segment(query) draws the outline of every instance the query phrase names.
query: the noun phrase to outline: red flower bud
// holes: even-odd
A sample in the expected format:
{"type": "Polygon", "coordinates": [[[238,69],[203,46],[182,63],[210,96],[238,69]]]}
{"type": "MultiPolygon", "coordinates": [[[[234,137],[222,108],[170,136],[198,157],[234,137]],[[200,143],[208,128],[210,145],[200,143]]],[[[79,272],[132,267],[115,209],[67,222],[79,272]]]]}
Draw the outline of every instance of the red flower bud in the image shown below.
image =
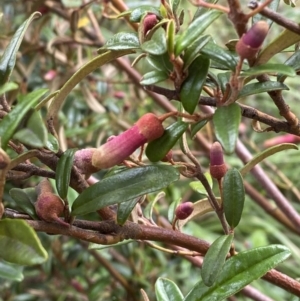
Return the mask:
{"type": "Polygon", "coordinates": [[[242,59],[249,59],[255,57],[260,48],[263,43],[265,38],[267,35],[269,28],[269,26],[267,22],[263,21],[259,21],[253,25],[249,30],[248,32],[243,35],[237,43],[236,46],[236,51],[242,59]]]}
{"type": "Polygon", "coordinates": [[[186,202],[181,204],[176,208],[175,213],[175,215],[178,220],[183,220],[185,219],[191,215],[194,209],[193,204],[192,202],[186,202]]]}
{"type": "Polygon", "coordinates": [[[219,180],[220,179],[225,175],[227,171],[227,167],[225,163],[224,164],[223,152],[221,144],[218,142],[214,142],[211,148],[210,153],[210,173],[212,177],[219,180]]]}
{"type": "Polygon", "coordinates": [[[172,160],[173,156],[173,152],[174,151],[170,150],[161,161],[166,162],[170,162],[172,160]]]}
{"type": "Polygon", "coordinates": [[[147,113],[138,120],[135,125],[118,136],[116,136],[108,141],[94,152],[92,156],[92,165],[98,169],[102,169],[109,168],[121,163],[133,153],[137,149],[147,142],[154,140],[162,136],[164,132],[164,127],[163,129],[162,123],[157,116],[151,113],[147,113]]]}
{"type": "Polygon", "coordinates": [[[148,31],[152,29],[158,22],[156,15],[152,13],[148,13],[144,18],[143,21],[144,35],[146,35],[148,31]]]}

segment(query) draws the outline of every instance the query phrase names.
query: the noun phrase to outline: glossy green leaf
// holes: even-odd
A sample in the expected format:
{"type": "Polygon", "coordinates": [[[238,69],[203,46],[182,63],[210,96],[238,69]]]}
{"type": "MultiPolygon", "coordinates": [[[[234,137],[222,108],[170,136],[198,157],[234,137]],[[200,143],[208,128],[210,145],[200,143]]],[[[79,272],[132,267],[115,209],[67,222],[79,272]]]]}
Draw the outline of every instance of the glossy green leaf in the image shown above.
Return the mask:
{"type": "Polygon", "coordinates": [[[155,284],[155,290],[157,301],[182,301],[184,298],[180,290],[174,282],[166,278],[159,277],[161,278],[158,278],[155,284]]]}
{"type": "Polygon", "coordinates": [[[288,76],[292,77],[296,76],[296,72],[295,71],[292,67],[284,65],[285,64],[262,64],[264,65],[255,66],[250,68],[250,69],[244,71],[239,75],[244,76],[255,76],[266,73],[274,73],[278,74],[279,73],[288,76]]]}
{"type": "Polygon", "coordinates": [[[188,27],[178,38],[175,45],[175,55],[177,56],[181,54],[186,48],[196,41],[203,32],[208,28],[211,23],[221,16],[222,12],[215,10],[210,10],[201,15],[197,18],[193,20],[191,24],[188,27]]]}
{"type": "Polygon", "coordinates": [[[240,169],[240,172],[242,176],[246,175],[251,169],[262,161],[266,158],[276,153],[290,149],[294,149],[298,150],[298,146],[294,144],[288,143],[284,143],[282,144],[273,146],[261,152],[252,158],[245,166],[240,169]]]}
{"type": "Polygon", "coordinates": [[[98,50],[101,52],[109,50],[112,50],[117,51],[115,50],[135,49],[139,49],[140,45],[138,37],[136,33],[133,33],[122,32],[115,34],[112,38],[108,39],[108,40],[103,47],[98,50]]]}
{"type": "Polygon", "coordinates": [[[154,33],[151,39],[151,40],[145,42],[141,45],[141,49],[144,51],[153,55],[161,55],[167,52],[166,32],[165,31],[162,27],[159,27],[154,33]]]}
{"type": "Polygon", "coordinates": [[[161,82],[167,79],[168,79],[169,75],[164,71],[159,71],[153,70],[155,71],[151,71],[143,75],[143,79],[140,82],[141,85],[150,85],[155,84],[159,82],[161,82]]]}
{"type": "Polygon", "coordinates": [[[223,300],[236,293],[253,281],[261,277],[278,264],[290,256],[290,252],[289,249],[281,245],[272,245],[265,247],[261,247],[242,252],[232,257],[226,261],[220,274],[213,286],[208,287],[201,281],[198,282],[185,298],[184,301],[219,301],[223,300]]]}
{"type": "Polygon", "coordinates": [[[18,29],[15,33],[10,42],[4,51],[0,60],[0,86],[1,86],[6,83],[9,79],[16,62],[16,56],[26,31],[28,27],[34,19],[35,19],[41,16],[41,13],[37,12],[34,12],[27,20],[23,22],[23,23],[18,29]]]}
{"type": "Polygon", "coordinates": [[[8,82],[6,83],[1,86],[0,87],[0,95],[1,95],[7,92],[18,89],[19,86],[17,86],[19,85],[13,82],[8,82]]]}
{"type": "Polygon", "coordinates": [[[242,214],[244,206],[245,196],[245,190],[242,177],[240,173],[237,169],[233,168],[228,170],[224,177],[223,182],[223,204],[225,216],[228,223],[231,228],[235,228],[239,224],[242,214]]]}
{"type": "Polygon", "coordinates": [[[241,109],[237,104],[233,103],[228,106],[223,106],[217,108],[213,117],[213,121],[215,129],[215,134],[218,140],[221,144],[226,153],[229,154],[233,152],[235,148],[236,143],[238,136],[238,132],[239,126],[241,119],[241,109]]]}
{"type": "Polygon", "coordinates": [[[172,71],[173,67],[169,59],[169,57],[167,53],[164,54],[159,56],[151,55],[147,55],[146,59],[147,61],[151,66],[152,67],[160,71],[164,71],[164,72],[168,73],[172,71]]]}
{"type": "Polygon", "coordinates": [[[0,262],[0,278],[2,278],[14,281],[22,281],[24,278],[23,271],[23,267],[21,266],[14,265],[7,262],[1,261],[0,262]]]}
{"type": "Polygon", "coordinates": [[[46,142],[46,147],[53,152],[56,153],[59,151],[59,145],[58,141],[53,135],[48,133],[48,140],[46,142]]]}
{"type": "Polygon", "coordinates": [[[207,57],[203,56],[198,56],[192,63],[188,69],[188,76],[184,81],[181,87],[180,94],[180,99],[182,104],[184,108],[188,113],[193,114],[198,104],[202,89],[205,83],[207,74],[209,69],[210,61],[207,57]]]}
{"type": "MultiPolygon", "coordinates": [[[[195,191],[200,194],[208,195],[207,194],[207,192],[203,185],[200,181],[193,181],[189,183],[189,186],[195,191]]],[[[209,172],[205,172],[204,175],[206,178],[208,182],[210,187],[212,188],[213,186],[213,180],[209,172]]]]}
{"type": "Polygon", "coordinates": [[[200,36],[192,45],[187,48],[184,54],[183,61],[184,59],[184,70],[188,70],[187,69],[191,64],[200,54],[200,50],[211,40],[211,36],[209,35],[203,35],[205,36],[200,36]]]}
{"type": "Polygon", "coordinates": [[[284,84],[279,82],[271,81],[268,81],[264,82],[260,82],[248,84],[243,87],[238,96],[238,98],[241,98],[247,96],[261,93],[266,92],[281,90],[289,90],[289,88],[284,84]]]}
{"type": "Polygon", "coordinates": [[[181,198],[178,198],[178,199],[174,201],[169,205],[168,212],[168,220],[171,224],[172,223],[175,215],[175,211],[177,207],[180,203],[181,202],[181,198]]]}
{"type": "Polygon", "coordinates": [[[74,202],[72,208],[72,215],[85,214],[92,212],[109,205],[120,203],[130,200],[139,196],[153,192],[164,188],[173,182],[179,179],[179,172],[173,166],[159,165],[151,165],[149,166],[132,168],[106,178],[84,190],[74,202]]]}
{"type": "Polygon", "coordinates": [[[56,170],[55,178],[56,182],[56,188],[59,195],[63,200],[67,197],[68,189],[70,184],[71,172],[73,165],[73,161],[76,150],[77,149],[67,149],[60,158],[57,165],[56,170]]]}
{"type": "Polygon", "coordinates": [[[132,10],[130,17],[130,21],[133,22],[140,22],[141,19],[143,15],[148,13],[152,13],[158,16],[158,17],[160,16],[160,12],[158,8],[148,5],[140,5],[140,6],[132,10]]]}
{"type": "Polygon", "coordinates": [[[34,204],[37,198],[37,194],[36,193],[35,188],[30,187],[30,188],[21,189],[19,188],[12,188],[9,192],[10,196],[13,198],[16,203],[18,210],[21,212],[27,213],[28,215],[34,219],[38,219],[37,215],[36,214],[34,204]]]}
{"type": "Polygon", "coordinates": [[[1,144],[3,149],[5,149],[10,139],[14,134],[17,128],[28,111],[37,104],[40,98],[46,93],[47,89],[40,89],[29,93],[23,97],[18,103],[0,122],[0,130],[1,144]]]}
{"type": "Polygon", "coordinates": [[[193,139],[197,133],[207,124],[208,120],[206,119],[191,125],[191,135],[193,139]]]}
{"type": "Polygon", "coordinates": [[[119,204],[117,214],[117,222],[119,225],[123,225],[127,220],[131,213],[133,209],[139,201],[141,199],[138,197],[136,198],[135,198],[126,202],[123,202],[119,204]]]}
{"type": "Polygon", "coordinates": [[[207,42],[204,47],[200,50],[201,54],[203,54],[210,58],[213,62],[214,61],[218,63],[226,69],[235,70],[237,63],[237,57],[235,56],[229,51],[223,48],[211,41],[207,42]]]}
{"type": "MultiPolygon", "coordinates": [[[[300,70],[300,50],[295,51],[290,57],[284,64],[291,67],[297,72],[300,70]]],[[[282,82],[286,79],[287,76],[283,74],[279,73],[277,77],[277,81],[282,82]]]]}
{"type": "Polygon", "coordinates": [[[188,127],[187,123],[181,121],[177,121],[165,129],[164,134],[159,138],[148,143],[145,153],[149,160],[153,162],[157,162],[163,159],[172,148],[188,127]]]}
{"type": "Polygon", "coordinates": [[[42,246],[36,233],[24,220],[19,220],[5,219],[0,221],[0,257],[9,262],[18,264],[23,265],[31,265],[40,264],[46,261],[48,257],[46,250],[42,246]]]}
{"type": "Polygon", "coordinates": [[[227,255],[229,252],[233,238],[233,234],[225,235],[221,236],[213,242],[205,256],[203,260],[203,263],[201,271],[201,275],[203,282],[206,286],[212,286],[215,282],[222,269],[226,259],[227,255]]]}

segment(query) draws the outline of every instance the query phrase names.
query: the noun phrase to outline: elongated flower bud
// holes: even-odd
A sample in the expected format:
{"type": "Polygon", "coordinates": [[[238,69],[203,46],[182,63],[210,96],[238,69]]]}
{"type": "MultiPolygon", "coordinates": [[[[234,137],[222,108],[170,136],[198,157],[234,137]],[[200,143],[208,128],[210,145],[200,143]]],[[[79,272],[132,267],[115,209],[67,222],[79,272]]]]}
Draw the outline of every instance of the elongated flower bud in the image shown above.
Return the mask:
{"type": "Polygon", "coordinates": [[[118,136],[116,136],[108,141],[103,145],[96,150],[92,155],[92,165],[98,169],[104,169],[112,167],[121,163],[133,153],[137,149],[147,142],[154,140],[162,136],[164,132],[164,129],[161,122],[156,115],[151,113],[147,113],[138,120],[135,125],[118,136]]]}
{"type": "Polygon", "coordinates": [[[144,17],[143,22],[144,35],[146,35],[148,31],[152,29],[158,22],[156,15],[152,13],[149,13],[144,17]]]}
{"type": "Polygon", "coordinates": [[[221,144],[218,142],[214,142],[211,148],[210,153],[210,173],[213,178],[220,180],[225,175],[227,171],[227,167],[224,161],[223,154],[223,152],[221,144]]]}
{"type": "Polygon", "coordinates": [[[192,213],[194,209],[193,204],[192,202],[184,202],[177,207],[175,211],[175,217],[179,220],[183,220],[190,216],[192,213]]]}
{"type": "Polygon", "coordinates": [[[249,30],[248,32],[243,35],[237,43],[236,46],[236,51],[242,59],[249,59],[254,58],[261,47],[268,32],[269,28],[269,26],[267,22],[263,21],[259,21],[253,25],[249,30]]]}

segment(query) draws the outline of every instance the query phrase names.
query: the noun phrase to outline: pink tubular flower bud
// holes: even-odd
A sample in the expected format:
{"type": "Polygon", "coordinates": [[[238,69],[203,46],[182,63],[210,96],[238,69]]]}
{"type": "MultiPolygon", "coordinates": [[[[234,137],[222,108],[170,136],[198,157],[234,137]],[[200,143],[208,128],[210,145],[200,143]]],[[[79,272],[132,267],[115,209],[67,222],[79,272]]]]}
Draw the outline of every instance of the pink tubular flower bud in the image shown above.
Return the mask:
{"type": "Polygon", "coordinates": [[[227,171],[227,167],[224,161],[223,154],[223,152],[221,144],[218,142],[214,142],[211,148],[210,153],[210,173],[212,177],[219,180],[220,179],[225,175],[227,171]]]}
{"type": "Polygon", "coordinates": [[[242,59],[249,59],[255,57],[260,48],[263,43],[265,38],[267,35],[269,28],[269,26],[267,22],[263,21],[259,21],[253,25],[249,30],[249,31],[244,34],[237,43],[236,46],[236,51],[242,59]]]}
{"type": "Polygon", "coordinates": [[[152,13],[148,13],[144,18],[143,21],[144,35],[146,35],[148,31],[152,29],[158,22],[156,15],[152,13]]]}
{"type": "Polygon", "coordinates": [[[98,169],[104,169],[109,168],[121,163],[133,153],[137,149],[147,142],[154,140],[162,136],[164,132],[164,127],[163,129],[162,123],[157,116],[151,113],[147,113],[138,120],[135,125],[121,134],[108,141],[94,152],[92,156],[92,165],[98,169]]]}
{"type": "Polygon", "coordinates": [[[88,176],[98,171],[98,169],[92,165],[92,157],[94,153],[97,149],[95,148],[86,148],[88,149],[84,149],[76,151],[74,158],[74,164],[77,168],[80,173],[88,176]]]}
{"type": "Polygon", "coordinates": [[[178,220],[183,220],[185,219],[191,215],[194,209],[193,204],[192,202],[186,202],[181,204],[176,208],[175,213],[175,215],[178,220]]]}

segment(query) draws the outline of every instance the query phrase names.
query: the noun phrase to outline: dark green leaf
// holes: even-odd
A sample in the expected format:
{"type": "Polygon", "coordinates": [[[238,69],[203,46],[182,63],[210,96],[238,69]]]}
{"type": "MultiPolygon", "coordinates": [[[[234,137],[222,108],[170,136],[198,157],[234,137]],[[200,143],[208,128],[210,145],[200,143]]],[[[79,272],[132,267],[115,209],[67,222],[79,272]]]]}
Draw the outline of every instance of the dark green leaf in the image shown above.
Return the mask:
{"type": "Polygon", "coordinates": [[[124,202],[120,203],[118,207],[117,218],[117,222],[119,225],[123,225],[127,220],[133,209],[140,199],[139,197],[138,197],[131,200],[124,202]]]}
{"type": "Polygon", "coordinates": [[[174,282],[168,279],[160,277],[161,278],[158,278],[155,284],[155,290],[157,301],[182,301],[184,298],[180,290],[174,282]]]}
{"type": "Polygon", "coordinates": [[[203,86],[205,83],[207,74],[209,69],[210,61],[207,57],[203,56],[198,56],[192,63],[188,69],[188,76],[184,81],[181,87],[180,94],[180,99],[182,104],[184,108],[188,113],[193,114],[196,107],[197,107],[203,86]]]}
{"type": "Polygon", "coordinates": [[[56,172],[55,176],[57,192],[62,199],[66,199],[67,195],[70,182],[71,172],[73,165],[73,161],[76,150],[77,149],[69,149],[63,153],[59,160],[56,168],[56,172]]]}
{"type": "Polygon", "coordinates": [[[230,249],[233,238],[233,234],[228,235],[224,235],[215,240],[210,247],[204,258],[202,267],[201,272],[203,283],[207,286],[212,286],[215,282],[224,265],[226,257],[230,249]]]}
{"type": "Polygon", "coordinates": [[[167,53],[164,54],[159,56],[152,55],[148,55],[146,59],[150,65],[160,71],[165,71],[163,72],[168,73],[173,70],[172,69],[173,67],[169,59],[169,57],[167,53]]]}
{"type": "Polygon", "coordinates": [[[0,95],[1,95],[7,92],[18,89],[19,86],[17,86],[19,85],[13,82],[8,82],[6,83],[1,86],[0,87],[0,95]]]}
{"type": "Polygon", "coordinates": [[[245,196],[245,191],[242,177],[240,173],[237,169],[233,168],[228,170],[224,177],[223,184],[223,204],[225,216],[227,221],[231,228],[235,228],[239,224],[242,214],[244,206],[245,196]]]}
{"type": "Polygon", "coordinates": [[[132,10],[130,17],[130,21],[133,22],[140,22],[141,19],[144,14],[148,13],[152,13],[160,17],[160,13],[158,8],[148,5],[140,5],[140,6],[132,10]]]}
{"type": "Polygon", "coordinates": [[[271,81],[268,81],[264,82],[260,82],[248,84],[243,87],[238,96],[238,98],[241,98],[250,95],[266,92],[272,91],[283,90],[289,90],[289,89],[285,84],[278,82],[271,81]]]}
{"type": "Polygon", "coordinates": [[[187,70],[187,69],[190,65],[200,54],[200,50],[211,40],[211,36],[209,35],[203,35],[205,36],[200,36],[192,45],[187,48],[184,54],[183,61],[184,59],[184,69],[187,70]]]}
{"type": "Polygon", "coordinates": [[[13,69],[15,65],[16,57],[19,48],[26,31],[28,27],[34,19],[41,16],[41,13],[37,12],[34,12],[18,29],[15,33],[10,42],[6,48],[0,60],[0,86],[1,86],[6,83],[9,79],[13,69]]]}
{"type": "Polygon", "coordinates": [[[118,50],[133,49],[139,49],[140,45],[138,37],[136,33],[131,33],[121,32],[116,34],[106,42],[106,44],[101,48],[98,50],[101,52],[109,50],[114,50],[114,51],[118,50]]]}
{"type": "Polygon", "coordinates": [[[0,261],[0,277],[6,279],[14,281],[22,281],[24,278],[23,272],[23,268],[22,266],[18,266],[2,261],[0,261]]]}
{"type": "Polygon", "coordinates": [[[236,143],[238,136],[238,132],[239,126],[241,119],[241,109],[237,104],[233,103],[228,106],[223,106],[217,108],[213,117],[213,121],[215,129],[215,133],[218,140],[222,145],[226,153],[229,154],[233,152],[235,148],[236,143]]]}
{"type": "Polygon", "coordinates": [[[285,64],[265,64],[257,66],[256,66],[242,72],[241,75],[242,76],[255,76],[266,73],[273,73],[277,74],[280,73],[280,74],[292,77],[296,76],[296,72],[295,71],[292,67],[284,65],[285,64]]]}
{"type": "Polygon", "coordinates": [[[59,151],[59,144],[56,138],[52,135],[48,133],[48,139],[46,143],[46,147],[53,152],[56,153],[59,151]]]}
{"type": "Polygon", "coordinates": [[[24,220],[19,220],[5,219],[0,221],[0,257],[9,262],[18,264],[23,265],[31,265],[40,264],[46,261],[48,256],[47,253],[41,244],[38,237],[36,233],[24,220]]]}
{"type": "Polygon", "coordinates": [[[226,69],[235,70],[237,63],[237,57],[236,57],[229,51],[224,49],[211,41],[209,41],[201,50],[200,52],[208,57],[212,60],[220,64],[220,65],[225,67],[226,69]]]}
{"type": "Polygon", "coordinates": [[[207,124],[208,120],[203,120],[201,121],[191,125],[191,135],[193,139],[197,133],[207,124]]]}
{"type": "Polygon", "coordinates": [[[223,73],[218,73],[217,77],[219,82],[220,82],[222,92],[225,93],[225,92],[230,81],[230,79],[232,72],[221,72],[223,73]]]}
{"type": "Polygon", "coordinates": [[[145,42],[141,45],[141,49],[144,51],[153,55],[161,55],[167,52],[166,34],[165,30],[161,27],[159,27],[155,32],[152,37],[151,40],[145,42]]]}
{"type": "Polygon", "coordinates": [[[184,301],[220,301],[225,299],[228,297],[233,295],[253,281],[261,277],[278,264],[290,256],[290,250],[284,246],[278,245],[269,245],[271,246],[257,248],[239,253],[226,261],[220,274],[213,286],[208,287],[201,281],[196,284],[193,289],[189,292],[184,301]]]}
{"type": "Polygon", "coordinates": [[[186,130],[188,128],[188,124],[184,122],[180,121],[177,121],[165,129],[163,136],[159,138],[148,143],[145,153],[149,160],[153,162],[157,162],[163,159],[169,151],[174,146],[177,141],[182,135],[186,130]]]}
{"type": "Polygon", "coordinates": [[[29,129],[27,128],[17,131],[14,135],[13,138],[24,144],[35,148],[41,148],[44,146],[43,141],[40,140],[38,136],[29,129]]]}
{"type": "Polygon", "coordinates": [[[36,105],[43,94],[44,95],[48,89],[40,89],[29,93],[23,97],[21,101],[3,118],[0,123],[0,130],[1,144],[3,149],[5,149],[10,138],[14,135],[15,131],[28,111],[36,105]]]}
{"type": "Polygon", "coordinates": [[[199,37],[209,26],[212,22],[216,20],[222,13],[222,12],[216,10],[212,10],[204,13],[194,20],[192,22],[188,27],[178,38],[175,45],[175,55],[177,56],[179,55],[199,37]]]}
{"type": "Polygon", "coordinates": [[[151,166],[132,168],[106,178],[83,191],[83,192],[74,202],[72,208],[72,215],[85,214],[95,211],[106,206],[124,202],[145,194],[153,192],[164,188],[173,182],[179,179],[179,172],[173,166],[159,165],[151,165],[151,166]]]}
{"type": "Polygon", "coordinates": [[[155,84],[157,83],[165,80],[168,79],[169,75],[164,71],[151,71],[143,75],[143,78],[140,82],[141,85],[150,85],[155,84]]]}
{"type": "MultiPolygon", "coordinates": [[[[291,67],[297,72],[300,70],[300,50],[297,50],[284,64],[291,67]]],[[[277,77],[277,81],[282,82],[288,77],[283,74],[279,73],[277,77]]]]}

